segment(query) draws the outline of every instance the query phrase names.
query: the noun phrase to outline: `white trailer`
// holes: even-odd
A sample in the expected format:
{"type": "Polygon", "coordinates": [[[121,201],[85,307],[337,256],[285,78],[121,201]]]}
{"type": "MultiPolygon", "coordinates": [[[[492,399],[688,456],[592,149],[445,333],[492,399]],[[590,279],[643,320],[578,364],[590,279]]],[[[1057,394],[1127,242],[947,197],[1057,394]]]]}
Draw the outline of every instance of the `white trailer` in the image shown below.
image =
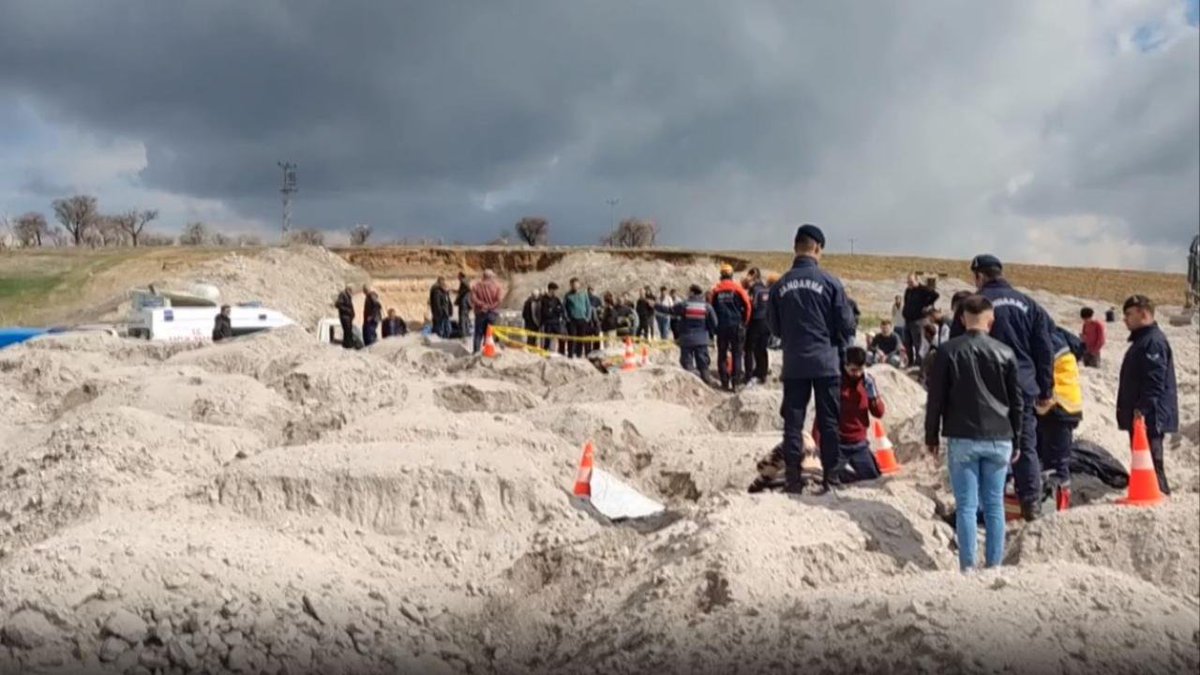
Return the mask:
{"type": "MultiPolygon", "coordinates": [[[[211,342],[215,318],[220,309],[215,307],[145,307],[132,313],[128,325],[129,337],[158,341],[185,342],[211,342]]],[[[295,322],[277,310],[248,306],[232,306],[231,311],[232,332],[235,337],[290,325],[295,322]]]]}

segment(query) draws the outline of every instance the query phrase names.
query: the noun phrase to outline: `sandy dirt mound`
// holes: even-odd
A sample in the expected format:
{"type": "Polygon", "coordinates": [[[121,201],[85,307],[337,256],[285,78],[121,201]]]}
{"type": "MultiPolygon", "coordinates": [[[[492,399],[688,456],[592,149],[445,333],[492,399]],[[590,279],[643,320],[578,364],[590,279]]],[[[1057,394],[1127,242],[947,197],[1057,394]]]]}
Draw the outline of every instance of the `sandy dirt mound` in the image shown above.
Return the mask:
{"type": "Polygon", "coordinates": [[[69,413],[46,430],[10,437],[0,452],[0,473],[4,486],[0,493],[0,513],[7,514],[0,526],[0,547],[17,547],[43,538],[63,526],[94,516],[107,504],[139,504],[143,506],[163,502],[195,488],[237,457],[253,455],[266,446],[258,432],[169,419],[143,410],[121,407],[96,411],[86,407],[69,413]]]}
{"type": "Polygon", "coordinates": [[[1157,508],[1146,509],[1109,505],[1074,509],[1041,520],[1021,529],[1009,552],[1011,562],[1021,564],[1047,562],[1074,562],[1109,568],[1142,578],[1153,584],[1195,597],[1200,596],[1200,500],[1194,495],[1182,495],[1157,508]]]}
{"type": "Polygon", "coordinates": [[[728,433],[746,433],[782,431],[783,421],[779,413],[782,402],[782,390],[752,389],[742,391],[717,405],[709,415],[708,419],[717,430],[728,433]]]}
{"type": "Polygon", "coordinates": [[[599,379],[576,381],[550,389],[545,398],[550,403],[588,402],[654,399],[700,409],[709,409],[721,402],[721,395],[706,385],[696,376],[675,367],[656,367],[642,368],[632,373],[613,372],[599,379]]]}
{"type": "Polygon", "coordinates": [[[552,389],[569,385],[584,387],[587,383],[605,376],[586,360],[556,357],[544,358],[523,352],[506,350],[496,359],[474,357],[453,362],[446,370],[448,374],[464,378],[481,378],[498,379],[524,386],[537,395],[544,396],[552,389]]]}
{"type": "Polygon", "coordinates": [[[534,289],[544,290],[551,281],[558,282],[561,294],[566,292],[569,279],[578,277],[583,287],[590,286],[616,294],[637,292],[648,285],[656,294],[661,286],[677,289],[682,297],[686,295],[688,286],[698,284],[707,289],[717,282],[719,263],[715,260],[698,259],[696,263],[688,265],[677,265],[661,260],[643,260],[612,256],[604,253],[588,251],[568,255],[554,265],[542,271],[523,274],[513,280],[506,304],[509,308],[518,308],[534,289]]]}
{"type": "Polygon", "coordinates": [[[311,335],[298,326],[291,326],[280,329],[249,335],[218,344],[209,344],[174,355],[167,362],[173,365],[196,367],[210,372],[248,376],[269,385],[277,381],[303,357],[324,354],[329,347],[315,343],[311,335]]]}
{"type": "Polygon", "coordinates": [[[444,386],[436,390],[434,396],[439,406],[449,411],[458,413],[467,412],[515,413],[534,408],[538,405],[538,400],[523,388],[505,382],[480,380],[472,383],[458,383],[444,386]]]}

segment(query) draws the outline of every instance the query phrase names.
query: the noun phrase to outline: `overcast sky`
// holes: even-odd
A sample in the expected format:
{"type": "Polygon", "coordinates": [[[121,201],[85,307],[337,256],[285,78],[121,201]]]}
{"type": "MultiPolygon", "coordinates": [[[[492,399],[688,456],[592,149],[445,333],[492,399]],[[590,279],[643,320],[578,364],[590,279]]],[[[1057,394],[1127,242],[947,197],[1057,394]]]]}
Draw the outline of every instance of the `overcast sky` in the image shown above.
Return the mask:
{"type": "Polygon", "coordinates": [[[872,0],[868,2],[769,0],[448,0],[421,2],[262,0],[0,0],[0,215],[49,210],[51,199],[78,191],[95,194],[105,210],[158,207],[163,231],[197,218],[240,233],[278,231],[280,158],[299,163],[295,223],[343,232],[356,223],[371,223],[380,239],[425,236],[482,243],[527,213],[549,217],[555,243],[593,243],[609,229],[609,197],[620,198],[615,215],[654,218],[665,244],[701,248],[788,248],[796,224],[813,221],[826,229],[830,250],[868,252],[966,257],[984,250],[1024,261],[1179,270],[1200,221],[1200,39],[1197,0],[872,0]]]}

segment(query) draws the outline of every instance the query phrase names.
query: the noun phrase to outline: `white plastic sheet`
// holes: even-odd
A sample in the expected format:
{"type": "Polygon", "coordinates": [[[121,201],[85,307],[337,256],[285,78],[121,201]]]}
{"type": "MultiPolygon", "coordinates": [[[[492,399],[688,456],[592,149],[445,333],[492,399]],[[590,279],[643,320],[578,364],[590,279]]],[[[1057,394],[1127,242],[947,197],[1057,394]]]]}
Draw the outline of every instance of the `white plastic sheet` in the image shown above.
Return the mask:
{"type": "Polygon", "coordinates": [[[611,520],[632,519],[643,518],[660,514],[666,510],[664,505],[643,495],[615,476],[601,469],[595,468],[592,473],[591,484],[591,505],[598,512],[611,520]]]}

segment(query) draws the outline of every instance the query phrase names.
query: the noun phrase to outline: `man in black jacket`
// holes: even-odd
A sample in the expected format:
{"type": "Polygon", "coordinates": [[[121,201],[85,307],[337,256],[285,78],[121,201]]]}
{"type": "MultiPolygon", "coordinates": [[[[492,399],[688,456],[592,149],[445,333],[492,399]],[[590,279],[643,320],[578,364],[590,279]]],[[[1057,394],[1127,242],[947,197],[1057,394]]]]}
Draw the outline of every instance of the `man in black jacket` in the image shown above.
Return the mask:
{"type": "Polygon", "coordinates": [[[985,297],[976,294],[963,301],[963,318],[968,333],[946,343],[937,353],[927,384],[928,392],[925,425],[926,446],[933,456],[938,457],[940,436],[947,437],[949,470],[956,501],[956,528],[960,567],[964,572],[974,567],[977,547],[976,525],[977,511],[981,506],[986,530],[985,559],[987,567],[999,566],[1003,559],[1005,519],[1003,499],[1007,473],[1023,424],[1025,394],[1020,384],[1016,356],[1011,348],[988,335],[995,320],[992,303],[985,297]]]}
{"type": "Polygon", "coordinates": [[[215,343],[223,340],[232,338],[233,334],[231,320],[231,307],[228,305],[222,305],[214,321],[214,328],[212,334],[212,338],[215,343]]]}
{"type": "Polygon", "coordinates": [[[768,346],[770,338],[770,330],[767,323],[767,305],[769,297],[769,287],[765,284],[759,268],[751,268],[747,274],[748,292],[752,305],[750,321],[747,328],[745,352],[745,371],[747,382],[756,382],[760,385],[766,383],[769,365],[768,346]]]}
{"type": "Polygon", "coordinates": [[[1153,464],[1157,475],[1160,491],[1169,496],[1170,490],[1163,463],[1163,442],[1165,433],[1178,433],[1179,420],[1176,375],[1171,346],[1155,319],[1155,305],[1147,296],[1135,295],[1124,302],[1124,321],[1130,332],[1130,343],[1121,366],[1116,412],[1116,419],[1120,429],[1132,433],[1134,418],[1141,417],[1145,422],[1153,464]]]}
{"type": "Polygon", "coordinates": [[[369,346],[375,343],[378,337],[378,327],[382,320],[383,311],[382,304],[377,293],[371,289],[368,285],[364,284],[363,288],[364,298],[364,312],[362,333],[364,346],[369,346]]]}
{"type": "Polygon", "coordinates": [[[383,321],[381,327],[382,338],[386,339],[396,337],[401,337],[407,334],[407,326],[404,320],[396,314],[394,308],[388,308],[386,317],[383,321]]]}
{"type": "Polygon", "coordinates": [[[459,315],[459,328],[461,336],[465,339],[469,340],[473,334],[471,320],[471,287],[469,279],[465,272],[459,272],[458,276],[459,286],[456,293],[456,304],[459,315]]]}
{"type": "Polygon", "coordinates": [[[1027,522],[1040,516],[1043,493],[1037,438],[1036,409],[1046,409],[1051,405],[1053,394],[1053,361],[1054,351],[1050,334],[1053,323],[1044,309],[1030,297],[1014,289],[1004,277],[1002,264],[994,255],[982,254],[973,259],[971,267],[978,292],[993,304],[995,320],[989,334],[1012,349],[1016,357],[1019,377],[1025,397],[1023,408],[1025,414],[1019,446],[1019,457],[1012,469],[1017,495],[1020,501],[1022,516],[1027,522]]]}
{"type": "MultiPolygon", "coordinates": [[[[556,296],[560,286],[555,282],[550,282],[539,304],[539,321],[542,333],[549,335],[566,335],[566,314],[562,299],[556,296]]],[[[568,342],[557,338],[557,353],[567,357],[568,342]]],[[[552,338],[544,337],[541,347],[548,352],[552,349],[552,338]]]]}
{"type": "MultiPolygon", "coordinates": [[[[535,289],[528,297],[523,305],[522,312],[522,317],[525,330],[532,332],[538,332],[540,328],[540,311],[541,293],[540,289],[535,289]]],[[[536,346],[538,342],[538,337],[531,335],[526,337],[528,346],[536,346]]]]}
{"type": "Polygon", "coordinates": [[[902,315],[905,321],[903,338],[905,343],[909,365],[920,362],[917,353],[923,338],[922,330],[925,310],[936,303],[940,296],[930,285],[921,285],[918,276],[915,272],[909,275],[907,282],[908,286],[903,297],[902,315]]]}
{"type": "Polygon", "coordinates": [[[351,349],[355,347],[353,322],[355,314],[353,299],[353,287],[347,284],[343,291],[337,296],[335,303],[342,332],[342,344],[345,349],[351,349]]]}
{"type": "Polygon", "coordinates": [[[453,304],[444,277],[438,277],[430,290],[429,304],[432,321],[432,330],[439,338],[449,339],[451,331],[451,320],[453,313],[453,304]]]}

